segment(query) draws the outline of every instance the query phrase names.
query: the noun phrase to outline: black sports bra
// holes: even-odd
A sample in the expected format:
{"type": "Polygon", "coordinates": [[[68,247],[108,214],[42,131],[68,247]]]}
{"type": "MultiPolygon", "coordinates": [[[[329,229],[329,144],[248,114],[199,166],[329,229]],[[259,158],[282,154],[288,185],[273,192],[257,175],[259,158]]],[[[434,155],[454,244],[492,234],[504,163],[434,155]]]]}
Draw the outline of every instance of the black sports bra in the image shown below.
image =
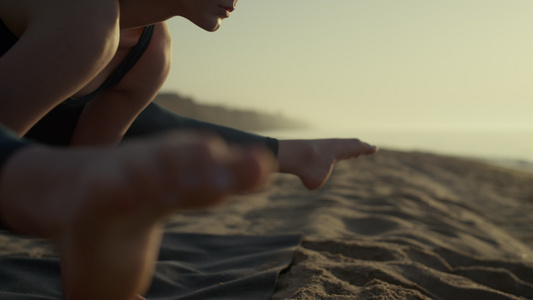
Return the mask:
{"type": "MultiPolygon", "coordinates": [[[[145,51],[148,47],[152,38],[155,26],[156,25],[150,25],[145,27],[136,45],[132,49],[125,59],[122,62],[97,90],[91,93],[82,97],[70,97],[67,101],[71,103],[75,102],[84,103],[91,100],[106,89],[116,86],[131,69],[142,56],[145,51]]],[[[18,40],[18,39],[7,27],[0,18],[0,56],[4,55],[18,40]]]]}

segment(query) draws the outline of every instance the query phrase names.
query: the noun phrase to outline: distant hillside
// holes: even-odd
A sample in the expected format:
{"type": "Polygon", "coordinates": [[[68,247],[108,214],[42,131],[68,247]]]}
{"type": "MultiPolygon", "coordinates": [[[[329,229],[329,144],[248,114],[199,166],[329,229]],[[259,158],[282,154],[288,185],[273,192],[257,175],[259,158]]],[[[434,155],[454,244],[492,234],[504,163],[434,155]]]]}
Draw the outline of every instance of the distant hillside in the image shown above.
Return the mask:
{"type": "Polygon", "coordinates": [[[196,103],[193,99],[184,97],[174,93],[160,93],[155,100],[155,102],[181,115],[196,119],[247,131],[252,131],[306,127],[305,123],[293,120],[289,120],[280,114],[273,114],[261,113],[250,110],[242,110],[232,109],[222,106],[205,105],[196,103]]]}

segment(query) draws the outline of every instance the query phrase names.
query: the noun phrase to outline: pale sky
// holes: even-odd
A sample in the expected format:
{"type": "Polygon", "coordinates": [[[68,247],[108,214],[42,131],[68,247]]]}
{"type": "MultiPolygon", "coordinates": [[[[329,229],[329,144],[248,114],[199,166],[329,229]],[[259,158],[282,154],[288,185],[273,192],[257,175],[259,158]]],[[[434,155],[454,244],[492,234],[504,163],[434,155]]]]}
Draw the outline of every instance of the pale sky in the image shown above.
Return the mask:
{"type": "Polygon", "coordinates": [[[175,91],[205,103],[273,112],[279,112],[320,126],[369,128],[382,127],[405,127],[432,128],[436,127],[533,128],[533,1],[497,1],[391,0],[326,0],[240,0],[230,19],[224,20],[220,30],[214,33],[205,32],[186,20],[177,18],[170,21],[174,42],[172,72],[163,90],[175,91]]]}

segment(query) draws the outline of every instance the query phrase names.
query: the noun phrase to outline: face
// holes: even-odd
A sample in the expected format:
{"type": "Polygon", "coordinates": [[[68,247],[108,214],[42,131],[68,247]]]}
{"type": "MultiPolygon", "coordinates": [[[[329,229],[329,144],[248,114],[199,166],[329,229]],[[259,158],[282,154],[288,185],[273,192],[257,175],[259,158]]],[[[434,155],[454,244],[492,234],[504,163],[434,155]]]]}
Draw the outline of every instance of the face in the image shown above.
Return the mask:
{"type": "Polygon", "coordinates": [[[181,0],[182,5],[179,15],[183,16],[201,28],[208,31],[216,31],[220,26],[223,19],[228,18],[235,9],[238,0],[181,0]]]}

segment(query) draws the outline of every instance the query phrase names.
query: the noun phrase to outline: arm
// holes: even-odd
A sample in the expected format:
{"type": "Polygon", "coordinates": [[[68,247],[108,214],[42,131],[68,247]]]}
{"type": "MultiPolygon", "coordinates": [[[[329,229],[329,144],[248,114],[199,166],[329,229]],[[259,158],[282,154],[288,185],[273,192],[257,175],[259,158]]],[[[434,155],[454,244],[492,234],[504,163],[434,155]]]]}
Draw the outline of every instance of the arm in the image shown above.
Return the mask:
{"type": "Polygon", "coordinates": [[[147,50],[136,64],[117,86],[102,93],[85,107],[76,127],[71,143],[73,145],[86,144],[118,143],[126,133],[127,138],[160,133],[165,131],[177,129],[185,129],[206,131],[217,134],[228,142],[243,144],[261,144],[267,146],[273,153],[277,155],[277,140],[225,127],[184,117],[171,112],[154,103],[150,103],[160,89],[167,77],[170,68],[171,46],[171,38],[166,21],[157,24],[152,40],[147,50]]]}
{"type": "MultiPolygon", "coordinates": [[[[157,25],[151,44],[142,57],[117,86],[102,93],[85,107],[62,104],[53,110],[36,125],[32,129],[27,136],[42,143],[65,146],[70,145],[112,143],[117,143],[125,132],[131,126],[126,134],[126,138],[136,137],[155,134],[174,129],[187,129],[207,131],[217,134],[227,141],[242,144],[260,144],[265,145],[276,155],[278,146],[276,140],[205,122],[198,121],[175,114],[153,103],[145,106],[151,101],[158,91],[166,78],[170,64],[170,36],[166,24],[162,23],[157,25]]],[[[121,54],[117,52],[116,60],[120,60],[121,54]]]]}
{"type": "MultiPolygon", "coordinates": [[[[147,48],[139,59],[120,81],[117,85],[103,91],[86,105],[80,117],[70,143],[72,145],[118,144],[133,121],[137,116],[153,99],[163,84],[169,72],[171,52],[170,35],[167,24],[163,22],[156,24],[150,40],[144,39],[144,42],[149,43],[147,48]]],[[[121,31],[121,43],[111,65],[114,70],[125,58],[130,52],[137,53],[139,49],[132,49],[138,41],[143,28],[121,31]]]]}

